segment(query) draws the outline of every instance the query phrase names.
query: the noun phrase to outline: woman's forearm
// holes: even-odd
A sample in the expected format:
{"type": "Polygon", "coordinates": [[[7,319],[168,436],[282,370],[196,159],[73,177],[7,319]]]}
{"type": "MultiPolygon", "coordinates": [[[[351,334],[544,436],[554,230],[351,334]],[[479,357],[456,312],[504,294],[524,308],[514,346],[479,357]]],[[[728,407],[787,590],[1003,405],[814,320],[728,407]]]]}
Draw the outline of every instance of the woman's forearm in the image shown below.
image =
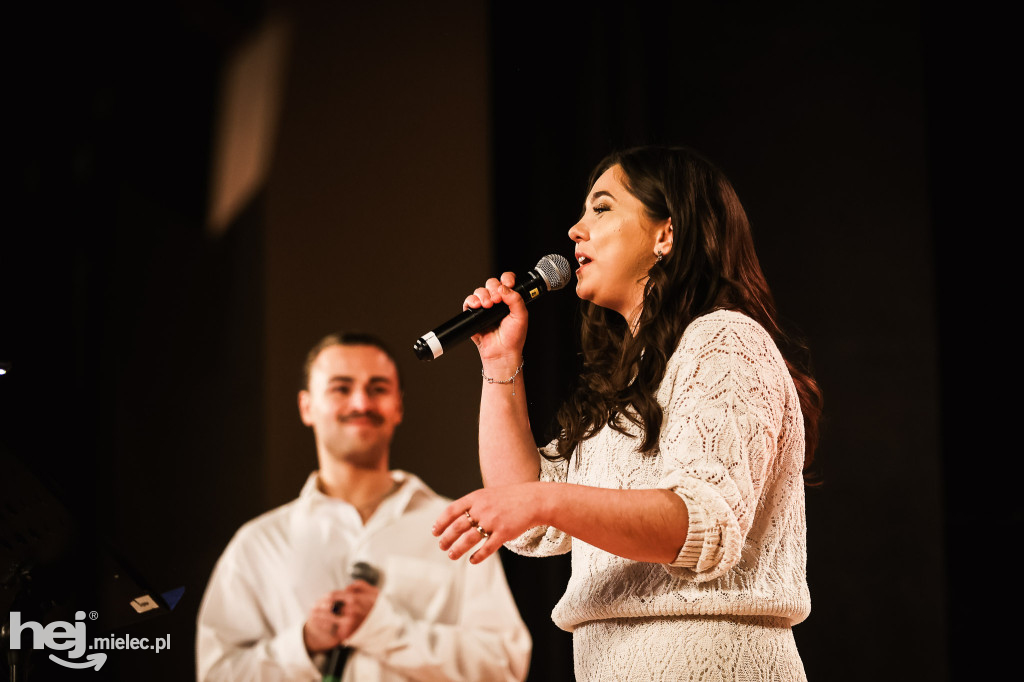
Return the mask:
{"type": "Polygon", "coordinates": [[[516,373],[519,364],[506,361],[486,363],[483,368],[484,376],[503,382],[515,375],[514,383],[491,383],[484,379],[482,385],[479,430],[479,448],[481,471],[484,483],[487,487],[537,481],[539,472],[539,457],[530,426],[522,368],[516,373]]]}
{"type": "Polygon", "coordinates": [[[685,503],[672,491],[661,489],[627,490],[610,489],[563,483],[537,483],[543,487],[539,499],[543,500],[537,519],[540,525],[553,526],[575,538],[616,555],[638,561],[669,563],[675,560],[686,540],[689,520],[685,503]]]}
{"type": "Polygon", "coordinates": [[[473,550],[470,562],[478,563],[497,551],[503,544],[538,526],[551,526],[583,542],[628,559],[656,563],[671,563],[676,559],[687,538],[689,518],[685,503],[673,492],[663,489],[626,490],[593,487],[566,483],[533,481],[498,486],[492,485],[472,492],[450,503],[434,522],[433,534],[440,537],[439,546],[454,560],[473,550]],[[479,547],[482,533],[485,541],[479,547]]]}

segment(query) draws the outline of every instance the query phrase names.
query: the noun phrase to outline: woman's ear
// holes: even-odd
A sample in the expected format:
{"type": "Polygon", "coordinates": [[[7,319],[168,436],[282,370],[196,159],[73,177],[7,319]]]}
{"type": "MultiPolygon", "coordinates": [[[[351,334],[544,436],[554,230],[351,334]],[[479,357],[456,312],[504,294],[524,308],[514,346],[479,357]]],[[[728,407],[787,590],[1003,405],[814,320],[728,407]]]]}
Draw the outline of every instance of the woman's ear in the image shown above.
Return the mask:
{"type": "Polygon", "coordinates": [[[656,229],[655,238],[655,252],[659,253],[663,256],[667,256],[670,252],[673,245],[673,228],[670,218],[665,221],[656,229]]]}

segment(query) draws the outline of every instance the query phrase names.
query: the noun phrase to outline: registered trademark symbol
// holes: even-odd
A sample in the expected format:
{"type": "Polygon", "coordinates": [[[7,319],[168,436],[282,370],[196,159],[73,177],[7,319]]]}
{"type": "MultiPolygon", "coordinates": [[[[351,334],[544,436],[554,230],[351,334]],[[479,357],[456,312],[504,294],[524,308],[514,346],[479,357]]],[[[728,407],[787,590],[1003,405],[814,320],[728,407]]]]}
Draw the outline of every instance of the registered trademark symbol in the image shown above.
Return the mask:
{"type": "Polygon", "coordinates": [[[98,619],[99,615],[97,611],[90,611],[89,616],[90,620],[94,620],[94,621],[98,619]]]}

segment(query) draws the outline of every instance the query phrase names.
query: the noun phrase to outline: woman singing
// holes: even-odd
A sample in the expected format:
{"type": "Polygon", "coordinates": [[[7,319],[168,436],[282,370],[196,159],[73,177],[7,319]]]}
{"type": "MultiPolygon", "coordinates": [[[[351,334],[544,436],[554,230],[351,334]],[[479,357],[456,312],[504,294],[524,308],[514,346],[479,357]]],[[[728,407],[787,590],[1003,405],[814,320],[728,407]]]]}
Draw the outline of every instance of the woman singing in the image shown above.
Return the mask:
{"type": "Polygon", "coordinates": [[[558,413],[561,436],[538,452],[529,425],[522,353],[527,329],[527,312],[510,272],[489,281],[466,299],[466,308],[506,304],[510,310],[497,329],[475,336],[483,372],[479,441],[484,488],[454,501],[433,527],[442,548],[455,560],[479,544],[469,560],[479,563],[502,546],[532,557],[572,552],[572,576],[551,617],[558,626],[573,633],[575,672],[578,680],[805,680],[791,627],[808,616],[803,472],[814,450],[821,399],[815,380],[779,350],[795,346],[777,324],[774,302],[757,259],[746,214],[728,180],[710,162],[686,148],[642,147],[610,155],[593,172],[582,218],[569,231],[578,263],[576,293],[584,301],[582,339],[584,369],[577,388],[558,413]]]}

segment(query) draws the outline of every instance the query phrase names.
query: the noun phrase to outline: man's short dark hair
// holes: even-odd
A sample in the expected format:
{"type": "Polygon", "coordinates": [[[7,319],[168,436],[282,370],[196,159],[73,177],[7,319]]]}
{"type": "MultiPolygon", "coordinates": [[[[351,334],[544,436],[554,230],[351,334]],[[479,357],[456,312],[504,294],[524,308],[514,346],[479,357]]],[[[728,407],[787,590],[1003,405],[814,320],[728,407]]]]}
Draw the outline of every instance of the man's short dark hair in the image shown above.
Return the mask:
{"type": "Polygon", "coordinates": [[[303,369],[302,388],[308,391],[311,368],[322,351],[333,346],[370,346],[381,350],[392,362],[395,367],[399,390],[401,390],[402,382],[399,364],[394,354],[387,345],[377,336],[362,332],[336,332],[327,335],[314,345],[307,354],[303,369]]]}

